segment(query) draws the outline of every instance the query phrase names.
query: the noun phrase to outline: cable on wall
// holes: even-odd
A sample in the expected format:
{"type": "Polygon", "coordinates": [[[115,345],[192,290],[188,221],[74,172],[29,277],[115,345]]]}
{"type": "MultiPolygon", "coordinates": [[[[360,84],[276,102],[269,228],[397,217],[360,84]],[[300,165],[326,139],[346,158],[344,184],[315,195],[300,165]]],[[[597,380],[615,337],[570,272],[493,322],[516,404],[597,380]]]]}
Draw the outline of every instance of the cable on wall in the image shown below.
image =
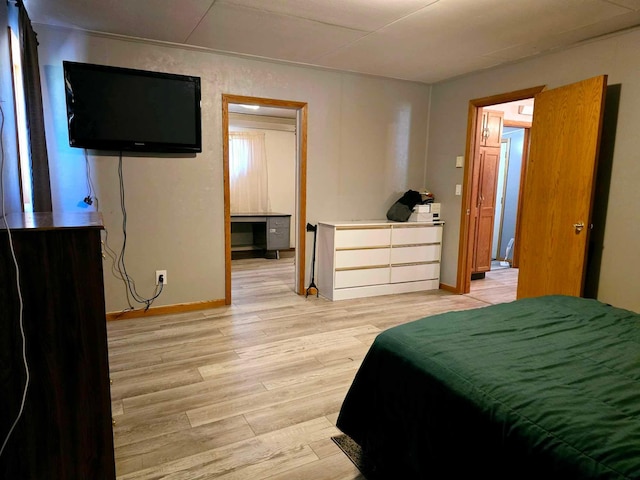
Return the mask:
{"type": "Polygon", "coordinates": [[[104,227],[104,240],[100,241],[103,247],[103,255],[105,254],[110,258],[111,262],[111,273],[116,279],[120,280],[124,283],[126,296],[127,300],[128,308],[124,309],[121,313],[135,309],[132,304],[129,291],[126,280],[123,274],[118,265],[118,255],[110,246],[108,242],[108,230],[104,227]]]}
{"type": "Polygon", "coordinates": [[[11,436],[23,413],[30,380],[30,373],[26,353],[26,337],[24,329],[24,319],[23,312],[24,306],[20,282],[20,273],[13,243],[11,231],[6,220],[6,213],[4,183],[4,168],[5,160],[3,135],[4,129],[4,112],[0,104],[0,190],[2,190],[1,200],[2,206],[2,218],[4,221],[8,237],[10,249],[16,272],[16,285],[19,302],[19,323],[22,341],[22,356],[26,377],[20,407],[15,419],[0,448],[0,456],[1,456],[11,436]]]}
{"type": "Polygon", "coordinates": [[[99,211],[99,202],[97,197],[95,196],[94,191],[91,172],[91,165],[90,163],[87,149],[85,147],[84,151],[86,178],[87,190],[87,194],[83,200],[89,206],[93,204],[94,200],[96,201],[96,211],[99,211]]]}
{"type": "MultiPolygon", "coordinates": [[[[104,235],[104,240],[101,240],[103,259],[107,256],[111,259],[111,272],[114,277],[124,283],[128,307],[122,311],[122,313],[135,309],[132,304],[126,280],[118,265],[118,254],[110,247],[108,240],[109,232],[105,225],[103,229],[104,235]]],[[[99,199],[95,193],[95,189],[93,184],[90,159],[88,151],[86,148],[84,150],[87,193],[83,201],[86,205],[92,205],[95,201],[95,207],[96,211],[100,211],[99,204],[99,199]]]]}
{"type": "Polygon", "coordinates": [[[123,166],[123,158],[122,153],[120,150],[118,168],[120,188],[120,196],[122,215],[123,242],[120,254],[118,258],[118,269],[122,274],[127,286],[129,292],[136,303],[146,304],[144,310],[147,311],[155,299],[159,297],[163,290],[164,283],[160,281],[159,289],[157,285],[152,297],[146,298],[138,294],[135,286],[135,282],[127,273],[125,261],[125,255],[127,239],[127,217],[125,197],[125,190],[122,166],[123,166]]]}

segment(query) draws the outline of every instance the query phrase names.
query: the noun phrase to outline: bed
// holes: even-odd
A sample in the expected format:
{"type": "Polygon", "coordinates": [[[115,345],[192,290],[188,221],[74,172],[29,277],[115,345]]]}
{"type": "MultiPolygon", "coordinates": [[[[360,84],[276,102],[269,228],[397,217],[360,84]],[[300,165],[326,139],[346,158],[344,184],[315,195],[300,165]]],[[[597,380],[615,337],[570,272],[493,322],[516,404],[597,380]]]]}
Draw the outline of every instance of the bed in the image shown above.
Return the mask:
{"type": "Polygon", "coordinates": [[[339,429],[357,442],[380,478],[426,479],[449,478],[476,478],[482,474],[491,478],[640,479],[640,315],[590,299],[562,296],[546,296],[428,317],[384,331],[375,338],[345,398],[336,423],[339,429]]]}

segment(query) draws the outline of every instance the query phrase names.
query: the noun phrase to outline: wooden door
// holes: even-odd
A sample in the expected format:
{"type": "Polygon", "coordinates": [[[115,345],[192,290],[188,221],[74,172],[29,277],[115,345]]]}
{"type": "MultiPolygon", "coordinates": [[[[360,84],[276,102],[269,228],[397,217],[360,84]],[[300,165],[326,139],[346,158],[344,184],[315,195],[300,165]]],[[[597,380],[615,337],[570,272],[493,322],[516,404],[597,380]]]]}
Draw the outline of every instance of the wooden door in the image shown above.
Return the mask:
{"type": "Polygon", "coordinates": [[[551,294],[582,295],[594,185],[607,77],[599,76],[580,82],[540,93],[535,96],[535,110],[531,134],[530,151],[525,182],[525,201],[522,208],[520,235],[520,258],[517,297],[522,298],[551,294]]]}
{"type": "Polygon", "coordinates": [[[475,153],[474,168],[472,184],[471,224],[473,229],[473,238],[470,245],[471,265],[471,274],[483,273],[490,270],[492,257],[493,223],[495,216],[495,207],[497,176],[503,126],[504,112],[483,109],[481,113],[481,122],[480,127],[476,133],[478,146],[475,153]]]}
{"type": "Polygon", "coordinates": [[[476,231],[472,273],[479,273],[486,272],[491,269],[493,236],[496,201],[496,192],[500,155],[500,147],[480,147],[478,178],[478,190],[475,208],[476,222],[476,231]]]}

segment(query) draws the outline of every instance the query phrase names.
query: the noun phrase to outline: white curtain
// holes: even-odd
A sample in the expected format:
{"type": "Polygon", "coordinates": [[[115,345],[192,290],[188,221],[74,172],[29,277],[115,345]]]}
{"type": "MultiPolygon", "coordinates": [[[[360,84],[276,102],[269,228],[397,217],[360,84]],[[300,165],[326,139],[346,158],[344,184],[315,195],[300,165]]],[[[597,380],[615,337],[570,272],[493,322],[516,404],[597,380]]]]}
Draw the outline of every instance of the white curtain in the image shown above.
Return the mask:
{"type": "Polygon", "coordinates": [[[268,174],[265,139],[265,134],[258,132],[229,132],[229,161],[230,183],[230,207],[231,213],[261,213],[270,211],[268,188],[268,174]]]}

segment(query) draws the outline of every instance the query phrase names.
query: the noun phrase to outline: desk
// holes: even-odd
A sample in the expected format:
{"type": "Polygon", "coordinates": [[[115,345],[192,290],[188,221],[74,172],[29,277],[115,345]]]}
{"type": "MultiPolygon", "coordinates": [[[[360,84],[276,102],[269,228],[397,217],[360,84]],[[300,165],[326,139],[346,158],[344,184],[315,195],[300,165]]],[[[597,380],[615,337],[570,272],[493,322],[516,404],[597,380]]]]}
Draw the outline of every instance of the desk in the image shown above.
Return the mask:
{"type": "Polygon", "coordinates": [[[279,258],[279,250],[289,249],[290,245],[290,220],[291,214],[275,213],[237,213],[231,214],[231,251],[238,251],[255,250],[276,251],[276,258],[279,258]]]}

